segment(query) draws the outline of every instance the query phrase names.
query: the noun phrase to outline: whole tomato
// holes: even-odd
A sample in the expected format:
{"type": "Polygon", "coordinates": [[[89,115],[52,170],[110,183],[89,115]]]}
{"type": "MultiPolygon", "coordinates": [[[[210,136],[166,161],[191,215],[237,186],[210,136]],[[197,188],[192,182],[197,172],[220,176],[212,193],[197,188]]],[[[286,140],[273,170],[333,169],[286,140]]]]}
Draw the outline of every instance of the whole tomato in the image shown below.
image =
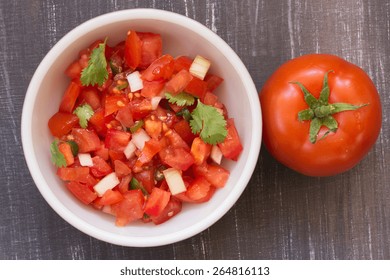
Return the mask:
{"type": "Polygon", "coordinates": [[[372,81],[362,69],[334,55],[322,54],[309,54],[290,60],[277,69],[266,82],[260,93],[264,127],[263,133],[264,143],[269,152],[281,163],[296,171],[309,176],[331,176],[348,170],[355,166],[365,156],[375,143],[381,128],[381,107],[379,95],[372,81]]]}

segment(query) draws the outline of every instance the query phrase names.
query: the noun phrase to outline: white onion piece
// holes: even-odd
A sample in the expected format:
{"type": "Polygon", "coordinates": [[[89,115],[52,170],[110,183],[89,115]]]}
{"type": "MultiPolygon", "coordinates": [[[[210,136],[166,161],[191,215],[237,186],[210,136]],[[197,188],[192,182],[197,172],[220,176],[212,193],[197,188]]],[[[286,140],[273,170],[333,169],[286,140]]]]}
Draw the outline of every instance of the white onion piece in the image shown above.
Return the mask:
{"type": "Polygon", "coordinates": [[[169,188],[172,195],[175,195],[186,191],[187,190],[181,175],[180,171],[174,168],[169,168],[165,170],[164,169],[163,173],[169,188]]]}
{"type": "Polygon", "coordinates": [[[191,65],[189,71],[193,76],[197,77],[202,80],[203,80],[209,69],[211,64],[211,62],[203,57],[199,55],[197,55],[191,65]]]}
{"type": "Polygon", "coordinates": [[[163,98],[160,96],[156,96],[151,98],[151,102],[152,110],[156,110],[158,106],[160,101],[163,98]]]}
{"type": "Polygon", "coordinates": [[[132,140],[131,140],[135,145],[138,149],[142,150],[146,142],[150,140],[151,139],[149,135],[146,133],[144,129],[140,128],[133,134],[132,135],[132,140]]]}
{"type": "Polygon", "coordinates": [[[89,167],[93,166],[93,163],[91,155],[88,153],[79,153],[78,155],[79,161],[81,166],[85,166],[89,167]]]}
{"type": "Polygon", "coordinates": [[[212,146],[210,157],[215,163],[220,164],[221,164],[222,159],[223,155],[220,149],[217,145],[213,145],[213,148],[212,146]]]}
{"type": "Polygon", "coordinates": [[[105,213],[112,215],[114,215],[114,214],[112,210],[111,205],[105,205],[102,207],[102,211],[105,213]]]}
{"type": "Polygon", "coordinates": [[[136,145],[131,141],[129,141],[128,145],[125,147],[124,152],[125,155],[127,159],[129,159],[133,157],[134,157],[135,153],[135,152],[137,149],[136,145]]]}
{"type": "Polygon", "coordinates": [[[96,193],[97,193],[99,197],[102,197],[107,190],[113,188],[120,183],[120,182],[115,172],[113,172],[107,175],[94,186],[94,189],[96,193]]]}
{"type": "Polygon", "coordinates": [[[126,77],[128,81],[130,87],[130,91],[133,92],[135,92],[141,90],[143,87],[143,82],[140,75],[139,71],[134,71],[136,72],[133,72],[126,77]]]}

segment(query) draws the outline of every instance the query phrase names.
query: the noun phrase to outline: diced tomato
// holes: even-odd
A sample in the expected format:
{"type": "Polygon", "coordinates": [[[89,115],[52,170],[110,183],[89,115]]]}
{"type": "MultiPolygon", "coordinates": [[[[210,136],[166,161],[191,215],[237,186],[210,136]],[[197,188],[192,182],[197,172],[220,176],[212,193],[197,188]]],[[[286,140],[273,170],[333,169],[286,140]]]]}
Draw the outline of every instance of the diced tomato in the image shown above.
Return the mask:
{"type": "Polygon", "coordinates": [[[105,97],[105,116],[111,115],[112,114],[116,112],[120,109],[124,107],[125,107],[128,102],[126,96],[120,95],[111,95],[105,97]]]}
{"type": "Polygon", "coordinates": [[[155,172],[154,168],[150,168],[142,171],[138,173],[133,174],[134,177],[141,183],[148,193],[151,193],[152,190],[155,186],[155,180],[154,176],[155,172]]]}
{"type": "Polygon", "coordinates": [[[169,201],[171,196],[170,192],[162,190],[158,188],[153,188],[152,192],[151,193],[146,202],[145,209],[145,213],[151,216],[159,216],[163,210],[167,205],[169,201]]]}
{"type": "Polygon", "coordinates": [[[106,175],[107,175],[112,172],[112,169],[110,165],[103,159],[98,156],[96,156],[92,158],[93,164],[90,168],[92,175],[98,178],[103,177],[106,175]]]}
{"type": "Polygon", "coordinates": [[[230,172],[219,165],[215,164],[209,164],[205,163],[201,165],[194,165],[193,168],[194,174],[198,177],[203,177],[208,181],[212,184],[211,185],[217,188],[221,188],[224,187],[229,177],[230,172]]]}
{"type": "Polygon", "coordinates": [[[207,83],[204,81],[196,77],[193,77],[193,78],[184,89],[185,92],[190,94],[203,100],[205,93],[206,95],[207,89],[207,83]]]}
{"type": "Polygon", "coordinates": [[[106,120],[104,114],[104,109],[102,108],[100,108],[96,111],[95,111],[91,118],[89,120],[89,124],[99,135],[103,137],[105,136],[107,131],[106,120]]]}
{"type": "Polygon", "coordinates": [[[194,202],[199,203],[205,202],[209,200],[214,192],[214,188],[205,178],[201,177],[197,177],[188,188],[186,192],[187,197],[190,199],[194,202]]]}
{"type": "Polygon", "coordinates": [[[86,174],[85,176],[83,175],[79,175],[76,180],[78,182],[83,184],[87,186],[92,190],[93,190],[93,186],[98,182],[97,179],[90,174],[86,174]]]}
{"type": "Polygon", "coordinates": [[[90,105],[94,111],[101,107],[100,95],[99,95],[98,91],[94,88],[89,87],[82,90],[80,94],[79,99],[81,102],[82,103],[84,102],[90,105]]]}
{"type": "Polygon", "coordinates": [[[146,142],[144,147],[138,157],[138,159],[136,163],[136,166],[140,167],[146,163],[150,162],[157,153],[161,150],[161,146],[159,141],[154,139],[150,139],[150,140],[146,142]]]}
{"type": "Polygon", "coordinates": [[[77,99],[80,93],[81,89],[80,85],[73,81],[71,81],[64,95],[60,104],[59,111],[61,112],[68,113],[72,113],[77,99]]]}
{"type": "Polygon", "coordinates": [[[146,118],[144,122],[145,130],[150,137],[157,140],[160,138],[162,131],[162,121],[157,118],[155,118],[157,117],[153,115],[147,118],[146,118]]]}
{"type": "Polygon", "coordinates": [[[177,94],[183,91],[190,82],[191,81],[193,77],[187,70],[184,69],[179,72],[171,79],[166,83],[165,87],[166,91],[172,94],[177,94]]]}
{"type": "Polygon", "coordinates": [[[194,162],[194,159],[190,152],[183,148],[173,148],[172,146],[168,146],[160,151],[159,154],[161,161],[167,165],[174,168],[184,171],[188,169],[194,162]]]}
{"type": "Polygon", "coordinates": [[[115,172],[118,178],[121,178],[131,174],[131,170],[128,165],[127,165],[123,162],[120,160],[115,160],[114,162],[114,166],[115,172]]]}
{"type": "Polygon", "coordinates": [[[207,105],[214,106],[218,100],[218,97],[216,95],[209,91],[207,91],[202,101],[205,105],[207,105]]]}
{"type": "Polygon", "coordinates": [[[170,79],[173,73],[174,67],[174,60],[172,56],[167,54],[166,54],[157,59],[142,73],[141,77],[143,80],[150,81],[154,81],[159,80],[161,79],[166,80],[170,79]]]}
{"type": "Polygon", "coordinates": [[[56,112],[50,119],[49,118],[48,125],[49,129],[52,135],[56,137],[60,138],[63,136],[68,134],[72,129],[74,127],[79,123],[79,120],[77,116],[73,114],[69,113],[56,112]]]}
{"type": "Polygon", "coordinates": [[[65,71],[65,73],[69,78],[77,80],[80,79],[82,69],[83,69],[78,60],[72,62],[65,71]]]}
{"type": "Polygon", "coordinates": [[[117,203],[111,205],[112,212],[116,215],[116,226],[124,226],[131,222],[142,218],[144,213],[143,209],[144,203],[144,196],[141,190],[131,190],[124,193],[123,194],[124,199],[117,203]]]}
{"type": "Polygon", "coordinates": [[[192,59],[186,56],[180,56],[176,58],[175,57],[174,66],[174,73],[177,73],[184,69],[185,70],[189,71],[191,65],[193,61],[192,59]]]}
{"type": "Polygon", "coordinates": [[[133,69],[137,68],[141,61],[142,49],[142,43],[136,32],[134,30],[130,30],[128,33],[125,43],[124,52],[124,58],[126,63],[129,67],[133,69]]]}
{"type": "Polygon", "coordinates": [[[130,103],[131,110],[132,112],[132,116],[134,120],[139,120],[145,118],[152,110],[152,105],[150,100],[148,99],[133,99],[130,103]]]}
{"type": "Polygon", "coordinates": [[[104,206],[105,205],[111,205],[115,203],[117,203],[123,200],[124,198],[122,194],[118,191],[116,190],[108,189],[103,195],[98,203],[104,206]]]}
{"type": "Polygon", "coordinates": [[[88,187],[80,183],[76,182],[70,182],[66,184],[66,185],[69,191],[73,193],[73,195],[79,199],[82,202],[87,205],[94,201],[97,197],[97,194],[89,189],[88,187]]]}
{"type": "Polygon", "coordinates": [[[180,212],[182,208],[182,204],[181,201],[180,201],[174,197],[171,197],[167,205],[166,206],[158,216],[152,216],[151,219],[154,224],[158,225],[163,223],[170,219],[176,215],[180,212]]]}
{"type": "Polygon", "coordinates": [[[182,139],[189,145],[191,145],[196,136],[196,135],[193,134],[191,128],[189,124],[186,120],[183,119],[178,122],[174,124],[173,128],[182,139]]]}
{"type": "Polygon", "coordinates": [[[124,161],[126,158],[123,152],[121,151],[109,150],[108,153],[109,153],[109,157],[112,163],[116,161],[117,160],[119,160],[124,161]]]}
{"type": "Polygon", "coordinates": [[[122,177],[119,186],[118,184],[118,189],[122,194],[128,191],[129,189],[129,185],[132,178],[131,174],[126,176],[122,177]]]}
{"type": "Polygon", "coordinates": [[[197,137],[193,140],[191,148],[191,153],[194,158],[194,164],[199,165],[204,163],[208,158],[211,152],[212,145],[211,147],[211,145],[204,142],[201,138],[197,137]]]}
{"type": "Polygon", "coordinates": [[[190,150],[190,148],[189,146],[181,137],[175,130],[169,130],[164,136],[168,139],[170,144],[175,148],[182,148],[188,151],[190,150]]]}
{"type": "Polygon", "coordinates": [[[57,169],[57,174],[60,179],[64,181],[77,181],[85,176],[89,174],[90,170],[89,167],[63,167],[57,169]]]}
{"type": "Polygon", "coordinates": [[[69,166],[73,164],[74,162],[74,158],[71,147],[68,143],[64,142],[63,142],[58,145],[59,150],[64,156],[66,161],[66,165],[69,166]]]}
{"type": "Polygon", "coordinates": [[[206,74],[204,80],[207,84],[207,87],[208,91],[212,92],[223,82],[223,78],[220,77],[216,75],[210,74],[206,74]]]}
{"type": "Polygon", "coordinates": [[[152,64],[152,62],[159,58],[162,54],[162,41],[161,36],[160,34],[156,34],[143,32],[137,32],[138,37],[139,37],[142,42],[141,51],[141,59],[139,64],[139,68],[144,69],[148,67],[152,64]]]}
{"type": "Polygon", "coordinates": [[[106,161],[109,159],[109,151],[107,147],[106,149],[104,142],[101,142],[100,148],[94,152],[95,157],[96,156],[99,156],[100,157],[106,161]]]}
{"type": "Polygon", "coordinates": [[[79,152],[81,153],[85,153],[95,151],[99,149],[100,149],[100,140],[96,133],[93,131],[87,129],[77,128],[73,128],[71,133],[73,137],[79,148],[79,152]]]}
{"type": "Polygon", "coordinates": [[[143,81],[143,87],[141,91],[141,95],[147,98],[151,98],[156,96],[160,94],[163,89],[165,84],[164,80],[159,80],[155,81],[143,81]]]}
{"type": "Polygon", "coordinates": [[[242,151],[243,149],[238,133],[234,124],[234,120],[230,118],[227,122],[227,132],[228,130],[227,136],[224,141],[224,142],[218,144],[219,147],[224,157],[237,161],[238,157],[242,151]]]}
{"type": "Polygon", "coordinates": [[[109,129],[107,132],[105,140],[105,145],[108,149],[120,152],[123,152],[130,140],[131,134],[127,132],[121,130],[113,129],[109,129]]]}
{"type": "Polygon", "coordinates": [[[135,124],[134,123],[134,122],[132,114],[131,105],[129,102],[127,105],[119,109],[117,113],[115,118],[119,121],[122,125],[123,126],[128,128],[135,124]]]}

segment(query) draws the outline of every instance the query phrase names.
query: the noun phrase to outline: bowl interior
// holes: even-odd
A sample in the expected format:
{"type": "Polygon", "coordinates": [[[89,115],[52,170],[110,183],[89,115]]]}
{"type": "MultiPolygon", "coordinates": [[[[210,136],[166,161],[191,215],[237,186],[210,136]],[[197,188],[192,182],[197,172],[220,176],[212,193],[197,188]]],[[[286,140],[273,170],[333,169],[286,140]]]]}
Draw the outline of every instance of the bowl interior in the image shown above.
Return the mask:
{"type": "Polygon", "coordinates": [[[160,245],[184,239],[205,229],[225,214],[235,202],[249,181],[258,157],[261,135],[261,113],[256,90],[247,71],[233,51],[216,35],[201,25],[184,17],[165,12],[161,13],[157,16],[151,12],[140,19],[142,13],[131,12],[121,12],[115,16],[106,15],[88,22],[70,32],[50,51],[41,64],[33,78],[28,91],[29,104],[25,104],[22,128],[30,131],[23,136],[24,146],[25,154],[30,170],[39,189],[50,205],[66,220],[81,230],[95,237],[112,243],[133,246],[149,246],[160,245]],[[114,225],[115,220],[113,216],[108,215],[82,204],[69,193],[63,183],[56,177],[56,168],[51,164],[49,147],[53,139],[47,127],[48,119],[57,111],[62,95],[70,80],[64,75],[65,68],[78,56],[78,52],[97,39],[108,37],[108,45],[114,45],[124,39],[129,29],[162,34],[164,52],[174,56],[185,55],[193,57],[199,54],[212,60],[211,72],[224,78],[224,82],[217,90],[218,96],[227,107],[230,116],[234,118],[244,149],[237,163],[225,159],[223,164],[231,173],[227,186],[217,191],[210,202],[196,205],[184,205],[182,212],[174,218],[159,226],[149,224],[137,223],[121,228],[114,225]],[[30,108],[31,116],[26,111],[30,108]],[[32,151],[28,148],[31,143],[32,151]]]}

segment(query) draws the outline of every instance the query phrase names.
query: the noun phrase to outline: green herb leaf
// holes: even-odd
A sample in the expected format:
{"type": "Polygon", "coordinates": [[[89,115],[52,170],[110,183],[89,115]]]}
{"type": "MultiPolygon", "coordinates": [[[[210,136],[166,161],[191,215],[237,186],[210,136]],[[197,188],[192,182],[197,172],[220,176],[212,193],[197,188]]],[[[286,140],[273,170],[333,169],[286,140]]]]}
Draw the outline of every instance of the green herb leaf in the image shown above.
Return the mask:
{"type": "Polygon", "coordinates": [[[105,49],[107,37],[103,43],[99,44],[99,46],[93,49],[88,62],[88,66],[82,70],[81,77],[81,82],[83,86],[93,85],[97,84],[101,87],[108,78],[107,63],[105,56],[105,49]]]}
{"type": "Polygon", "coordinates": [[[143,186],[138,180],[133,177],[130,182],[130,188],[131,190],[135,190],[140,189],[144,195],[149,195],[149,194],[143,186]]]}
{"type": "Polygon", "coordinates": [[[79,119],[79,123],[82,128],[87,128],[89,119],[93,116],[94,112],[92,108],[89,104],[83,104],[85,105],[81,105],[75,109],[73,113],[76,114],[79,119]]]}
{"type": "Polygon", "coordinates": [[[66,167],[66,161],[65,157],[60,151],[58,147],[58,141],[56,138],[52,143],[50,147],[51,155],[51,160],[56,167],[66,167]]]}
{"type": "Polygon", "coordinates": [[[215,107],[204,104],[198,100],[197,107],[193,110],[192,114],[192,119],[190,122],[191,129],[194,134],[200,133],[200,138],[205,142],[214,145],[220,143],[224,141],[227,135],[226,121],[222,115],[217,111],[215,107]]]}
{"type": "Polygon", "coordinates": [[[144,121],[142,120],[137,121],[130,129],[129,129],[131,133],[134,133],[144,125],[144,121]]]}
{"type": "Polygon", "coordinates": [[[67,140],[69,141],[65,141],[70,145],[73,156],[77,156],[78,154],[79,149],[78,145],[75,141],[71,140],[67,140]]]}
{"type": "Polygon", "coordinates": [[[165,92],[165,97],[169,100],[167,101],[171,103],[175,103],[179,106],[190,106],[194,104],[195,100],[194,96],[191,95],[184,92],[182,92],[176,95],[173,95],[167,92],[166,94],[165,92]]]}

